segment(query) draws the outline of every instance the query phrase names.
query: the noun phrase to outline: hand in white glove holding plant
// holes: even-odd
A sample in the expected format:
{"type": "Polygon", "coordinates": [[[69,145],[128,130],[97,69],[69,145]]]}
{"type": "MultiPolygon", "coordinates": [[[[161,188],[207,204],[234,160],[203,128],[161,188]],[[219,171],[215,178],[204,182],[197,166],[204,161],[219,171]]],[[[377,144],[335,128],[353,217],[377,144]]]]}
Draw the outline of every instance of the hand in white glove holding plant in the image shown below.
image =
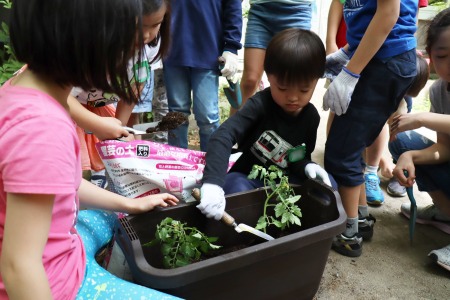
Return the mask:
{"type": "Polygon", "coordinates": [[[329,109],[337,115],[345,114],[349,106],[354,89],[359,80],[360,76],[359,74],[355,74],[350,71],[345,67],[344,67],[337,77],[333,80],[324,96],[323,103],[323,108],[326,112],[329,109]]]}
{"type": "Polygon", "coordinates": [[[221,70],[222,75],[226,77],[227,79],[232,80],[238,69],[238,56],[235,54],[229,51],[224,51],[220,59],[224,58],[222,59],[224,60],[222,69],[221,70]]]}
{"type": "Polygon", "coordinates": [[[306,165],[305,170],[305,175],[310,179],[316,179],[320,180],[324,183],[331,187],[332,186],[329,177],[328,173],[320,166],[314,163],[310,163],[306,165]]]}
{"type": "Polygon", "coordinates": [[[215,220],[219,220],[222,218],[225,208],[226,202],[223,189],[219,185],[204,183],[201,188],[201,199],[200,204],[196,206],[199,210],[209,218],[214,218],[215,220]]]}

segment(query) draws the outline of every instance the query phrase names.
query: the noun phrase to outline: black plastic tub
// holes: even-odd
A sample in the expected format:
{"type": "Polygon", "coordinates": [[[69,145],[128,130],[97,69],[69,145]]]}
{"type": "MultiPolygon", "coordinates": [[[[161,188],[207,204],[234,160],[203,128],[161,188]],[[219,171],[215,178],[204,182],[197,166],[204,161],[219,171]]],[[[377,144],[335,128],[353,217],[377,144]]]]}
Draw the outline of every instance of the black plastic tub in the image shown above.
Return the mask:
{"type": "MultiPolygon", "coordinates": [[[[157,209],[148,213],[121,219],[116,227],[116,239],[126,258],[136,283],[187,299],[312,299],[317,292],[329,253],[333,237],[345,230],[346,216],[338,193],[316,181],[307,181],[302,187],[295,187],[296,193],[303,195],[298,203],[302,211],[301,227],[292,228],[280,238],[278,229],[267,231],[277,239],[270,241],[266,241],[249,233],[238,233],[232,228],[212,219],[208,219],[194,206],[198,203],[190,203],[164,209],[157,209]],[[162,258],[159,247],[141,247],[154,238],[156,226],[167,216],[196,227],[207,235],[220,237],[216,244],[222,245],[224,249],[240,249],[175,269],[162,269],[162,258]]],[[[250,226],[255,226],[262,212],[266,192],[262,189],[254,191],[234,194],[227,197],[226,211],[235,218],[237,223],[244,223],[250,226]]]]}

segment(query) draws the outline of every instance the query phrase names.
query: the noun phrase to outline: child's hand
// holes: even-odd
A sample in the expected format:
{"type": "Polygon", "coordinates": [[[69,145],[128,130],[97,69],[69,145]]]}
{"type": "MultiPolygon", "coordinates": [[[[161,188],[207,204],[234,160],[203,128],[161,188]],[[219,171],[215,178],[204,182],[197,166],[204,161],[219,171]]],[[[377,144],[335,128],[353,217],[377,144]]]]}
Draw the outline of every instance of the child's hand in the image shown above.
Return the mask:
{"type": "Polygon", "coordinates": [[[413,186],[416,177],[415,174],[415,168],[412,157],[410,154],[410,150],[402,154],[399,158],[393,171],[393,175],[397,178],[399,182],[402,186],[409,187],[413,186]],[[404,171],[405,169],[408,173],[408,177],[404,176],[404,171]]]}
{"type": "Polygon", "coordinates": [[[310,163],[306,165],[305,170],[305,175],[310,179],[316,179],[321,181],[331,187],[332,187],[329,177],[328,173],[320,166],[314,163],[310,163]]]}
{"type": "Polygon", "coordinates": [[[401,132],[402,132],[419,128],[422,126],[419,120],[420,118],[421,113],[413,114],[405,113],[407,114],[404,114],[398,115],[394,117],[390,126],[390,139],[391,141],[395,140],[397,134],[401,132]]]}
{"type": "Polygon", "coordinates": [[[213,218],[216,220],[220,220],[222,217],[226,206],[226,202],[223,189],[219,185],[204,183],[201,188],[201,201],[197,208],[204,214],[209,218],[213,218]]]}
{"type": "Polygon", "coordinates": [[[122,127],[121,121],[115,118],[111,117],[99,117],[99,119],[96,123],[96,127],[92,129],[92,131],[98,139],[102,140],[113,139],[124,137],[128,137],[129,134],[127,130],[122,127]]]}
{"type": "Polygon", "coordinates": [[[330,79],[330,80],[334,80],[337,75],[341,72],[343,67],[347,65],[349,59],[348,55],[343,48],[342,48],[326,56],[326,61],[324,77],[330,79]]]}
{"type": "Polygon", "coordinates": [[[128,199],[131,206],[127,212],[133,214],[141,213],[152,210],[157,206],[164,207],[177,205],[179,201],[176,197],[168,193],[162,193],[143,197],[142,198],[128,199]]]}
{"type": "Polygon", "coordinates": [[[330,85],[327,91],[324,96],[323,104],[323,108],[326,112],[329,109],[337,115],[345,114],[349,106],[353,92],[357,83],[359,79],[360,75],[355,74],[348,70],[344,67],[340,73],[330,85]]]}

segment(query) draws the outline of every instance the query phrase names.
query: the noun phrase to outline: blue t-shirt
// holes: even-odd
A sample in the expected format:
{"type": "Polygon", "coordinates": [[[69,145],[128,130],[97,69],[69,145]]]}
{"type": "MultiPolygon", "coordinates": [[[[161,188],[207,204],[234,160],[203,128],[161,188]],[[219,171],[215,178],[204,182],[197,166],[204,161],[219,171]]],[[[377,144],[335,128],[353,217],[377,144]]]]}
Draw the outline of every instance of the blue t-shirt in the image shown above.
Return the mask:
{"type": "MultiPolygon", "coordinates": [[[[416,17],[418,10],[418,0],[401,0],[400,7],[400,15],[395,25],[383,44],[375,56],[378,58],[385,58],[394,56],[403,53],[416,47],[416,39],[414,35],[416,31],[416,17]]],[[[349,45],[349,50],[352,54],[359,44],[363,36],[377,9],[377,0],[346,0],[344,6],[344,18],[347,25],[347,41],[349,45]]]]}

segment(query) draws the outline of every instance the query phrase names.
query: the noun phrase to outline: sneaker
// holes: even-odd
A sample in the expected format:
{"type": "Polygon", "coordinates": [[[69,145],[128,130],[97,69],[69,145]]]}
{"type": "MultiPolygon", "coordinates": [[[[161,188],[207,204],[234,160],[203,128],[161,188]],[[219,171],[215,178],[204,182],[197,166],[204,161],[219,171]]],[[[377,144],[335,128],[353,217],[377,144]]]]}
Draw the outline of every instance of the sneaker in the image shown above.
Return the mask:
{"type": "Polygon", "coordinates": [[[358,225],[358,231],[359,235],[363,238],[364,241],[369,240],[372,238],[373,234],[373,228],[376,221],[376,218],[369,214],[369,216],[365,217],[359,216],[358,225]]]}
{"type": "Polygon", "coordinates": [[[401,185],[395,177],[392,177],[389,181],[387,188],[387,193],[392,196],[395,197],[403,197],[407,194],[406,189],[405,187],[401,185]]]}
{"type": "Polygon", "coordinates": [[[333,238],[332,245],[332,249],[341,254],[345,256],[354,257],[359,257],[362,253],[362,246],[363,238],[357,233],[351,237],[348,237],[343,234],[338,235],[333,238]]]}
{"type": "Polygon", "coordinates": [[[439,265],[445,269],[449,271],[450,271],[450,245],[440,249],[431,251],[428,255],[431,259],[432,259],[439,265]]]}
{"type": "MultiPolygon", "coordinates": [[[[448,234],[450,234],[450,217],[445,215],[438,210],[434,204],[423,207],[417,207],[416,223],[428,225],[431,225],[435,227],[448,234]]],[[[401,206],[401,210],[402,214],[409,218],[410,218],[410,214],[411,204],[409,203],[403,203],[401,206]]]]}
{"type": "Polygon", "coordinates": [[[106,176],[100,175],[92,175],[90,180],[91,182],[92,183],[104,189],[106,189],[108,185],[108,180],[107,182],[106,176]]]}
{"type": "Polygon", "coordinates": [[[372,173],[368,173],[364,175],[365,181],[366,196],[367,202],[368,204],[376,206],[380,206],[384,201],[384,195],[380,187],[380,180],[377,174],[372,173]]]}

